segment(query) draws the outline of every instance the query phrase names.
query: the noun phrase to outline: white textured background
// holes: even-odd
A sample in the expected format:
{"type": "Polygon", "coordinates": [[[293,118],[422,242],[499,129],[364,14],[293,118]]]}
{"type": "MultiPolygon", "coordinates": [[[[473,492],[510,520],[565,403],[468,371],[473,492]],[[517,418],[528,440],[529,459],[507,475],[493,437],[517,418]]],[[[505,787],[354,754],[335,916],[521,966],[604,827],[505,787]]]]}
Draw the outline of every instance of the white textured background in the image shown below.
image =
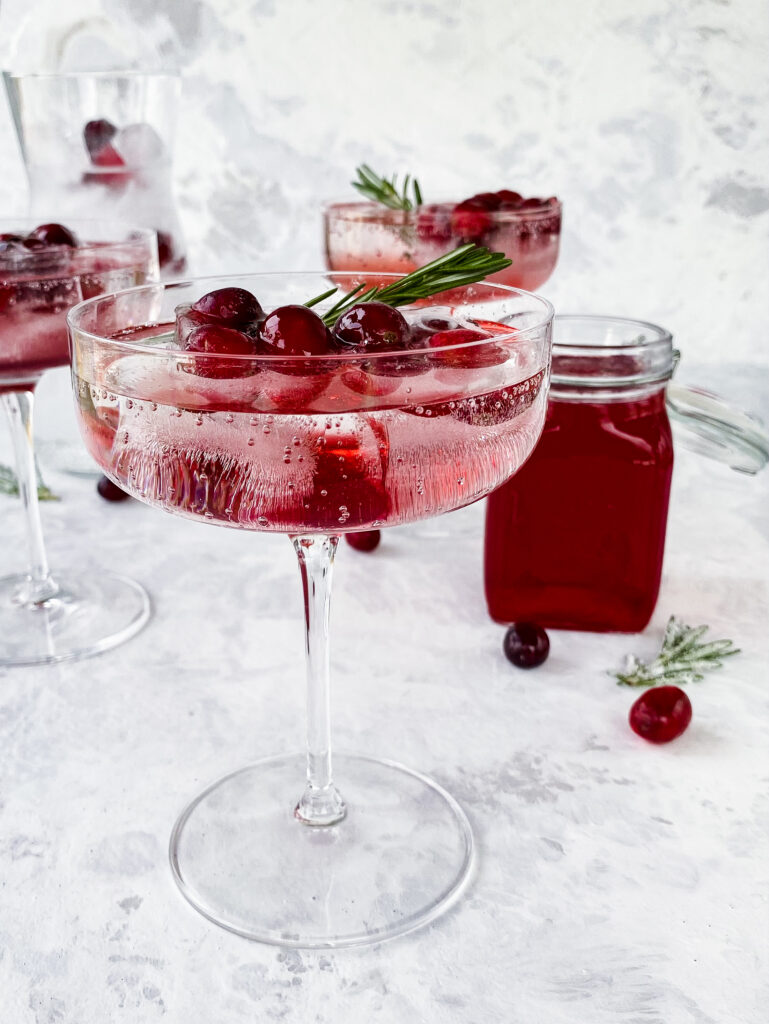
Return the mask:
{"type": "MultiPolygon", "coordinates": [[[[177,144],[176,189],[196,271],[306,268],[321,265],[319,201],[346,194],[354,166],[364,159],[383,171],[415,171],[431,196],[464,196],[481,189],[505,187],[563,197],[566,207],[562,260],[546,291],[562,311],[616,313],[655,320],[673,329],[689,363],[759,360],[769,366],[769,60],[769,7],[764,0],[433,0],[67,0],[0,0],[0,64],[56,62],[56,41],[78,18],[105,15],[113,22],[106,51],[92,47],[97,30],[85,28],[63,47],[62,67],[109,64],[120,47],[134,66],[176,65],[185,73],[185,91],[177,144]]],[[[4,105],[0,109],[0,209],[23,202],[24,180],[4,105]]]]}
{"type": "MultiPolygon", "coordinates": [[[[765,1024],[767,1002],[766,749],[767,475],[751,480],[679,452],[661,604],[643,638],[554,633],[552,658],[535,674],[514,674],[499,652],[502,630],[487,619],[481,595],[481,507],[391,533],[373,562],[344,549],[338,561],[334,653],[336,734],[339,746],[394,757],[433,773],[467,804],[480,846],[480,873],[464,905],[428,930],[379,948],[335,954],[284,952],[245,942],[212,926],[181,903],[163,854],[173,815],[203,783],[261,753],[297,746],[301,729],[300,589],[287,542],[183,523],[135,503],[106,507],[88,482],[53,477],[65,500],[43,510],[52,560],[101,561],[143,580],[152,591],[157,615],[145,632],[116,654],[57,669],[0,673],[0,1024],[269,1024],[765,1024]],[[692,693],[696,716],[685,737],[666,748],[645,747],[624,725],[631,698],[604,674],[630,651],[650,655],[669,613],[683,614],[737,640],[745,653],[692,693]]],[[[323,0],[104,0],[103,6],[136,63],[176,62],[187,78],[175,167],[180,208],[197,271],[320,265],[319,200],[343,194],[355,163],[418,173],[432,195],[506,186],[561,196],[567,203],[562,260],[547,290],[561,310],[623,313],[660,321],[675,330],[687,361],[714,382],[758,399],[763,382],[746,368],[724,380],[721,361],[768,366],[769,90],[766,1],[436,0],[432,3],[323,0]]],[[[99,11],[99,0],[38,0],[27,24],[29,0],[0,0],[0,61],[54,59],[40,31],[99,11]]],[[[6,112],[0,100],[0,209],[22,208],[25,184],[6,112]]],[[[18,504],[4,499],[0,535],[2,570],[20,568],[23,554],[18,504]]],[[[93,48],[85,33],[64,55],[71,67],[93,48]]]]}

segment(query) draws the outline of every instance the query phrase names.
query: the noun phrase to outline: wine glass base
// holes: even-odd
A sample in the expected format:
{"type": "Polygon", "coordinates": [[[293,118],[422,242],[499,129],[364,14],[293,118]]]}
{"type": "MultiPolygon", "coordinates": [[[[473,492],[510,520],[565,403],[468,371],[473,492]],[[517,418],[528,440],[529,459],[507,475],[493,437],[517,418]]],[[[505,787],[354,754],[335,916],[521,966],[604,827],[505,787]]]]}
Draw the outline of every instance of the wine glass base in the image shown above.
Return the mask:
{"type": "Polygon", "coordinates": [[[346,819],[331,827],[306,826],[294,817],[294,808],[303,787],[305,756],[297,754],[263,760],[217,780],[186,807],[173,828],[169,853],[174,876],[185,898],[210,921],[241,936],[284,947],[333,948],[371,944],[406,933],[434,920],[458,900],[470,876],[474,859],[472,834],[468,820],[457,802],[431,779],[397,764],[362,756],[342,755],[334,757],[335,777],[348,808],[346,819]]]}
{"type": "Polygon", "coordinates": [[[54,574],[60,589],[54,597],[38,605],[20,602],[19,596],[28,580],[23,574],[0,578],[0,666],[23,666],[60,662],[94,655],[110,649],[133,637],[149,620],[151,609],[149,596],[140,584],[124,576],[95,569],[91,573],[64,569],[54,574]]]}

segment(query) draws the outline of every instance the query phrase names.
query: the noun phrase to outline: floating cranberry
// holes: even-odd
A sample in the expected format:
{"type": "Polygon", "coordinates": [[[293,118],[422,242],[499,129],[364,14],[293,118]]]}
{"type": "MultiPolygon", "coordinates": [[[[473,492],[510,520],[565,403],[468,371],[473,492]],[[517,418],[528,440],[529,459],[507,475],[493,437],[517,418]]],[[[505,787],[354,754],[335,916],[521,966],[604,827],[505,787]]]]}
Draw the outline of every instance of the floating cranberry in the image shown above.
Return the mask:
{"type": "Polygon", "coordinates": [[[23,248],[30,251],[41,251],[47,249],[48,245],[41,239],[32,236],[28,236],[22,241],[23,248]]]}
{"type": "Polygon", "coordinates": [[[503,650],[509,661],[520,668],[534,668],[542,664],[548,657],[550,646],[548,635],[544,629],[538,625],[526,622],[519,622],[510,626],[505,635],[503,643],[503,650]]]}
{"type": "Polygon", "coordinates": [[[173,239],[169,233],[158,230],[156,230],[159,262],[160,269],[164,269],[167,266],[172,263],[175,253],[173,239]]]}
{"type": "Polygon", "coordinates": [[[379,546],[381,539],[381,532],[378,530],[367,531],[345,534],[345,538],[348,544],[356,550],[363,552],[370,552],[374,550],[379,546]]]}
{"type": "Polygon", "coordinates": [[[677,686],[656,686],[645,691],[633,704],[629,713],[629,724],[635,733],[650,742],[660,744],[669,742],[681,735],[687,728],[692,718],[692,705],[686,693],[677,686]]]}
{"type": "Polygon", "coordinates": [[[273,310],[261,323],[258,334],[262,349],[266,354],[273,355],[307,356],[328,354],[330,348],[328,331],[320,317],[310,309],[302,305],[286,305],[273,310]]]}
{"type": "Polygon", "coordinates": [[[201,354],[201,358],[196,358],[190,366],[182,364],[182,369],[202,377],[220,379],[250,376],[257,372],[258,366],[251,360],[209,358],[213,356],[242,356],[255,354],[255,342],[241,332],[231,328],[210,324],[198,327],[189,333],[184,343],[184,350],[201,354]]]}
{"type": "Polygon", "coordinates": [[[492,222],[488,209],[484,204],[478,205],[472,198],[457,205],[452,212],[451,219],[452,230],[454,234],[465,241],[476,241],[482,238],[491,228],[492,222]]]}
{"type": "Polygon", "coordinates": [[[504,189],[497,192],[497,196],[500,201],[500,209],[505,210],[509,210],[518,209],[523,202],[523,196],[518,192],[511,190],[504,189]]]}
{"type": "Polygon", "coordinates": [[[416,229],[417,235],[421,241],[429,243],[441,243],[449,241],[452,235],[451,209],[445,205],[420,206],[416,216],[416,229]]]}
{"type": "Polygon", "coordinates": [[[41,241],[47,245],[64,245],[72,247],[77,247],[77,242],[73,233],[67,228],[60,224],[54,223],[50,223],[37,226],[29,235],[27,239],[36,239],[41,241]]]}
{"type": "Polygon", "coordinates": [[[100,119],[87,122],[83,131],[84,139],[87,150],[92,157],[101,152],[111,141],[114,137],[117,131],[116,127],[109,121],[105,119],[100,119]]]}
{"type": "Polygon", "coordinates": [[[427,339],[428,346],[432,350],[430,358],[433,363],[442,366],[454,368],[483,368],[501,364],[507,360],[507,352],[500,344],[470,344],[474,342],[489,341],[489,333],[469,328],[459,328],[450,330],[437,332],[427,339]],[[456,348],[452,346],[469,346],[456,348]]]}
{"type": "Polygon", "coordinates": [[[409,325],[401,313],[394,307],[381,302],[371,301],[356,304],[338,318],[333,329],[334,338],[344,345],[354,347],[358,350],[383,351],[405,347],[409,337],[409,325]]]}
{"type": "Polygon", "coordinates": [[[520,210],[531,210],[543,208],[546,204],[546,202],[540,198],[532,197],[524,200],[520,205],[520,210]]]}
{"type": "Polygon", "coordinates": [[[205,294],[192,305],[193,310],[225,325],[231,327],[240,327],[264,319],[264,313],[261,306],[255,296],[245,289],[234,287],[225,287],[205,294]]]}
{"type": "Polygon", "coordinates": [[[104,500],[112,502],[120,502],[125,500],[131,496],[123,490],[108,477],[101,475],[97,483],[97,490],[99,494],[104,500]]]}

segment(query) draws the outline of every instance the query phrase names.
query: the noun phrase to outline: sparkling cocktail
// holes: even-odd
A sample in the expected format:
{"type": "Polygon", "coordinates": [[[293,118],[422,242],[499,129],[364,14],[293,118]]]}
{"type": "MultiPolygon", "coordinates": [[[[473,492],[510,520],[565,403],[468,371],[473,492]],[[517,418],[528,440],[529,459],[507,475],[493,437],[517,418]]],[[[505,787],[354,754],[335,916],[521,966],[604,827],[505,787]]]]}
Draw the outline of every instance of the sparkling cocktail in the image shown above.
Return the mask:
{"type": "Polygon", "coordinates": [[[68,226],[16,218],[0,221],[0,396],[9,418],[16,457],[19,488],[25,510],[30,557],[30,572],[0,579],[0,664],[29,664],[63,660],[105,650],[134,634],[148,620],[149,602],[145,591],[132,581],[108,573],[66,569],[55,580],[49,570],[40,523],[32,439],[32,413],[34,389],[44,370],[69,363],[66,311],[80,301],[108,290],[142,284],[157,279],[158,262],[155,232],[99,221],[72,223],[68,226]]]}
{"type": "MultiPolygon", "coordinates": [[[[333,557],[339,535],[436,515],[479,499],[517,470],[535,444],[545,418],[551,307],[536,297],[499,286],[473,285],[451,292],[450,306],[415,305],[394,316],[378,307],[327,331],[318,317],[311,321],[298,304],[330,283],[319,275],[295,274],[196,282],[137,290],[86,302],[71,314],[74,386],[83,436],[105,472],[136,496],[179,514],[239,528],[288,533],[300,558],[306,604],[308,675],[307,787],[291,815],[303,759],[294,755],[261,762],[216,783],[183,812],[172,837],[171,860],[182,891],[209,919],[250,937],[285,945],[334,946],[376,941],[428,922],[457,898],[472,862],[472,838],[465,817],[452,798],[429,779],[401,767],[359,756],[336,760],[345,800],[332,779],[328,709],[328,599],[333,557]],[[244,289],[260,299],[246,316],[233,306],[208,300],[208,293],[241,296],[244,289]]],[[[344,291],[362,276],[335,274],[331,283],[344,291]]]]}

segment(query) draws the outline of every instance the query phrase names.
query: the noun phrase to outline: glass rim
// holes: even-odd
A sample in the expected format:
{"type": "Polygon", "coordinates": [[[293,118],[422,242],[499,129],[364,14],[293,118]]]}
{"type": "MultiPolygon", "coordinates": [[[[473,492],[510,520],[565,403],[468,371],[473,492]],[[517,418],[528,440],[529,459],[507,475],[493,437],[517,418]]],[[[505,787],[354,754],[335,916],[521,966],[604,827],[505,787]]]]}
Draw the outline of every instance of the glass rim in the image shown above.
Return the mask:
{"type": "Polygon", "coordinates": [[[172,79],[181,80],[181,71],[144,71],[137,69],[87,70],[50,72],[40,71],[28,72],[5,67],[2,71],[3,77],[11,79],[92,79],[96,78],[109,79],[133,78],[154,79],[172,79]]]}
{"type": "Polygon", "coordinates": [[[669,330],[649,321],[620,316],[584,314],[554,314],[553,327],[551,391],[563,387],[571,388],[578,387],[587,390],[600,390],[665,382],[671,378],[677,364],[679,353],[673,346],[673,335],[669,330]],[[669,352],[669,356],[660,367],[648,371],[606,376],[575,373],[569,374],[559,373],[556,360],[558,356],[571,355],[588,359],[631,355],[637,353],[651,354],[660,357],[669,352]],[[624,344],[615,344],[559,342],[557,338],[557,326],[566,322],[584,325],[593,324],[598,328],[605,328],[612,324],[654,333],[656,337],[651,340],[642,342],[631,340],[624,344]]]}
{"type": "MultiPolygon", "coordinates": [[[[125,221],[95,218],[69,218],[65,227],[72,226],[77,237],[82,230],[99,225],[103,229],[115,229],[115,233],[123,232],[123,237],[104,240],[87,244],[78,244],[74,251],[80,253],[88,253],[103,252],[105,248],[127,245],[143,239],[150,243],[157,241],[157,233],[155,229],[141,226],[125,221]]],[[[0,270],[5,271],[17,269],[34,269],[37,263],[51,262],[52,248],[37,250],[29,250],[9,256],[0,253],[0,270]]],[[[3,214],[0,218],[0,231],[6,226],[18,225],[19,221],[35,221],[36,226],[51,223],[62,223],[27,215],[22,217],[10,217],[3,214]]],[[[63,250],[65,246],[56,246],[56,252],[63,250]]]]}
{"type": "MultiPolygon", "coordinates": [[[[322,215],[326,218],[332,209],[344,206],[352,206],[369,207],[373,209],[381,209],[383,213],[399,214],[406,218],[410,219],[422,209],[439,206],[449,206],[453,208],[458,204],[454,201],[442,199],[432,203],[425,202],[419,207],[415,207],[408,211],[392,209],[372,200],[358,199],[337,199],[328,200],[321,204],[322,215]]],[[[493,221],[499,222],[547,219],[557,214],[562,214],[563,204],[561,200],[556,197],[552,197],[556,202],[544,204],[542,208],[525,210],[485,210],[481,211],[493,221]]],[[[359,223],[365,223],[369,220],[348,217],[342,220],[355,220],[359,223]]]]}
{"type": "Polygon", "coordinates": [[[406,358],[452,352],[463,352],[512,339],[523,339],[552,325],[554,308],[548,300],[534,293],[493,282],[482,281],[465,287],[480,287],[514,296],[529,297],[542,307],[544,316],[534,324],[522,329],[512,328],[510,332],[456,345],[413,349],[399,348],[388,351],[368,352],[333,352],[309,355],[206,353],[177,349],[166,349],[94,333],[76,322],[87,310],[106,300],[159,289],[167,291],[192,285],[197,282],[229,282],[246,278],[315,277],[328,279],[333,274],[344,274],[358,278],[367,278],[399,280],[407,275],[349,271],[308,270],[304,271],[276,271],[196,277],[167,282],[155,282],[103,294],[82,301],[69,309],[66,317],[69,330],[96,343],[108,343],[128,353],[145,354],[175,359],[185,356],[239,365],[245,363],[263,362],[267,365],[306,365],[346,362],[369,362],[382,359],[406,358]]]}

